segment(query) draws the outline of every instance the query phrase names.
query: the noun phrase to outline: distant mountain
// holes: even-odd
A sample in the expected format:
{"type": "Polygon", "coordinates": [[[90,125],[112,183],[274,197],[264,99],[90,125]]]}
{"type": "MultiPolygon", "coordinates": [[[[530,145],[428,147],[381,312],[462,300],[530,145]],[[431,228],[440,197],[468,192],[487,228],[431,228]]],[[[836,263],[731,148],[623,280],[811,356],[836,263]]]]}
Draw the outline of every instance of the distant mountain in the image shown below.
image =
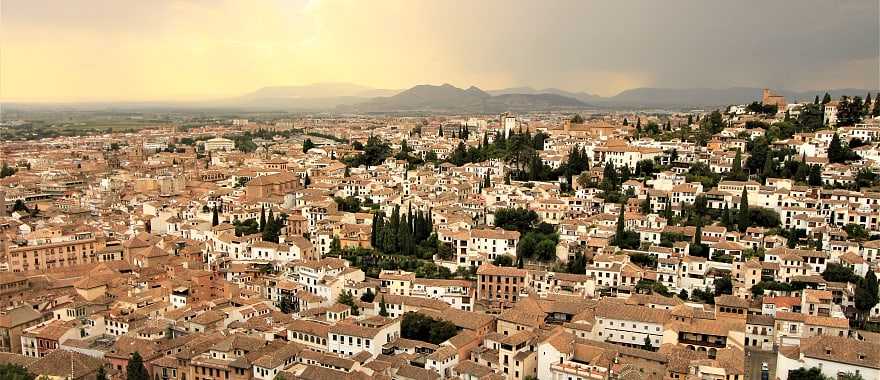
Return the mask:
{"type": "Polygon", "coordinates": [[[368,98],[393,95],[399,91],[397,90],[378,89],[349,83],[318,83],[309,85],[297,86],[282,86],[264,87],[253,92],[243,95],[241,99],[277,99],[281,98],[290,99],[310,99],[342,97],[357,98],[368,98]]]}
{"type": "MultiPolygon", "coordinates": [[[[530,87],[518,87],[507,89],[488,91],[494,95],[517,93],[528,94],[539,93],[556,94],[576,99],[596,106],[610,108],[707,108],[722,107],[733,104],[743,104],[761,100],[763,88],[741,87],[735,87],[719,89],[701,88],[686,88],[682,89],[664,88],[638,88],[626,90],[614,96],[608,97],[603,97],[585,92],[571,92],[551,88],[540,90],[536,90],[530,87]]],[[[789,102],[813,100],[816,95],[822,96],[826,90],[798,92],[782,90],[774,91],[786,97],[789,102]]],[[[828,91],[835,100],[842,95],[859,95],[864,97],[867,92],[877,93],[869,90],[848,88],[828,91]]]]}
{"type": "MultiPolygon", "coordinates": [[[[719,89],[699,88],[638,88],[626,90],[614,96],[604,97],[584,92],[572,92],[553,88],[537,89],[530,87],[519,87],[485,91],[473,86],[463,89],[450,85],[419,85],[402,91],[374,88],[348,83],[319,83],[310,85],[265,87],[241,96],[223,99],[178,102],[172,101],[137,102],[43,103],[30,103],[0,102],[5,110],[69,109],[74,110],[164,110],[168,109],[274,111],[371,112],[478,113],[522,112],[552,110],[571,110],[587,108],[628,109],[714,109],[733,104],[743,104],[761,100],[762,88],[736,87],[719,89]]],[[[790,101],[812,101],[816,95],[823,96],[826,90],[797,92],[782,90],[773,90],[790,101]]],[[[841,95],[864,96],[869,92],[877,95],[877,90],[847,88],[828,91],[834,99],[839,99],[841,95]]]]}
{"type": "Polygon", "coordinates": [[[464,89],[447,84],[438,86],[432,85],[418,85],[393,96],[376,98],[365,102],[349,106],[341,106],[340,109],[349,112],[407,112],[494,113],[508,111],[527,111],[553,109],[571,109],[588,107],[586,103],[576,99],[556,94],[510,94],[492,95],[474,86],[464,89]]]}
{"type": "Polygon", "coordinates": [[[576,99],[586,103],[591,103],[595,101],[599,101],[604,99],[600,96],[584,92],[571,92],[555,88],[547,88],[539,90],[529,87],[514,87],[504,89],[487,91],[493,95],[522,94],[553,94],[576,99]]]}
{"type": "Polygon", "coordinates": [[[218,107],[232,107],[250,109],[320,110],[332,109],[340,105],[359,103],[375,97],[394,95],[398,90],[379,89],[348,83],[318,83],[309,85],[295,86],[278,86],[264,87],[239,97],[209,102],[208,104],[218,107]]]}

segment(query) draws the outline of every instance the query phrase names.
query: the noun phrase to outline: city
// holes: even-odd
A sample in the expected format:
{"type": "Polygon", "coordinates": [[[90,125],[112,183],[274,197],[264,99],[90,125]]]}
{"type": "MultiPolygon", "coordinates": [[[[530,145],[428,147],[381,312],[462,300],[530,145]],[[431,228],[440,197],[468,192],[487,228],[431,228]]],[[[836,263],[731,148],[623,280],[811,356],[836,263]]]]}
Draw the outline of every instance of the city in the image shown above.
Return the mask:
{"type": "MultiPolygon", "coordinates": [[[[179,100],[175,92],[153,97],[151,85],[136,83],[120,98],[101,82],[80,91],[61,85],[40,90],[22,85],[18,41],[34,13],[65,19],[72,16],[37,5],[3,1],[4,45],[0,114],[0,379],[177,380],[459,379],[470,380],[880,380],[880,50],[880,33],[867,33],[869,70],[847,69],[854,82],[766,82],[750,87],[639,85],[596,94],[555,88],[551,78],[543,89],[490,82],[485,91],[476,85],[360,85],[314,79],[295,86],[253,85],[245,94],[179,100]]],[[[120,33],[140,27],[101,20],[96,27],[120,33]]],[[[828,31],[849,20],[851,10],[840,10],[828,31]]],[[[855,2],[880,15],[880,4],[855,2]]],[[[81,67],[70,75],[100,75],[81,67]]],[[[880,32],[877,18],[864,29],[880,32]]]]}

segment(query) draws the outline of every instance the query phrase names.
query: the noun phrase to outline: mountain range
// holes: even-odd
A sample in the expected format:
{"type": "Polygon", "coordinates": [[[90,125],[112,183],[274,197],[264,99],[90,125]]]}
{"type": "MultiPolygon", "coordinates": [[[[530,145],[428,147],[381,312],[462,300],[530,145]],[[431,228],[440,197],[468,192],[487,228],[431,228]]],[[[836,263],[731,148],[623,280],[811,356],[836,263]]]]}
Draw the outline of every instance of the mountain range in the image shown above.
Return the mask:
{"type": "MultiPolygon", "coordinates": [[[[302,86],[281,86],[265,87],[237,97],[204,101],[178,102],[132,102],[53,104],[2,103],[8,109],[27,109],[61,107],[76,109],[223,109],[257,111],[317,111],[347,113],[496,113],[508,111],[522,112],[550,110],[607,109],[712,109],[734,104],[743,104],[761,100],[762,88],[736,87],[719,89],[701,88],[636,88],[623,91],[616,95],[605,97],[585,92],[574,92],[553,88],[536,89],[531,87],[518,87],[485,91],[474,86],[464,89],[449,84],[437,85],[418,85],[405,90],[379,89],[348,83],[319,83],[302,86]]],[[[788,101],[811,101],[815,96],[824,94],[826,90],[798,92],[778,90],[788,101]]],[[[876,90],[846,88],[827,91],[836,99],[842,95],[861,96],[876,90]]]]}
{"type": "Polygon", "coordinates": [[[463,89],[447,84],[438,86],[430,85],[419,85],[403,91],[393,96],[375,98],[365,102],[337,107],[339,110],[347,112],[441,112],[468,113],[495,113],[507,111],[525,111],[541,109],[572,109],[585,108],[589,105],[573,98],[555,94],[526,94],[516,93],[493,95],[473,86],[463,89]]]}
{"type": "MultiPolygon", "coordinates": [[[[457,113],[493,113],[511,111],[567,110],[597,108],[624,109],[673,109],[716,108],[734,104],[743,104],[761,100],[762,89],[753,87],[733,87],[720,89],[702,88],[636,88],[623,91],[616,95],[605,97],[586,92],[574,92],[553,88],[536,89],[531,87],[517,87],[485,91],[474,86],[464,89],[447,84],[439,85],[418,85],[402,91],[373,89],[355,85],[333,84],[327,86],[320,85],[264,88],[240,98],[245,104],[263,107],[284,106],[300,109],[332,108],[337,112],[358,113],[422,112],[457,113]]],[[[825,93],[825,90],[799,92],[780,90],[775,92],[786,97],[790,101],[808,101],[825,93]]],[[[835,99],[842,95],[863,96],[872,90],[846,88],[826,91],[835,99]]]]}

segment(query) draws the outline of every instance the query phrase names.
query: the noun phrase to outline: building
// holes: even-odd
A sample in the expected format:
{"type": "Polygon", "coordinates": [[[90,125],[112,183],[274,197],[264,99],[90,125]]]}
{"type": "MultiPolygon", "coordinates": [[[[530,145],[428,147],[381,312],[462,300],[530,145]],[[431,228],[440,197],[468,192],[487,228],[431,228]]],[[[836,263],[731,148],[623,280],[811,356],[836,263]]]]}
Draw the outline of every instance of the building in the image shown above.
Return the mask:
{"type": "Polygon", "coordinates": [[[16,246],[12,246],[8,242],[3,245],[4,252],[9,261],[9,269],[14,272],[33,271],[39,271],[54,268],[66,267],[100,262],[98,252],[103,250],[105,246],[105,239],[101,237],[85,236],[85,237],[43,244],[16,246]]]}
{"type": "Polygon", "coordinates": [[[769,106],[776,106],[778,110],[783,111],[786,107],[787,103],[784,97],[775,93],[769,89],[765,88],[762,93],[762,105],[769,106]]]}
{"type": "Polygon", "coordinates": [[[223,151],[231,151],[235,149],[235,144],[233,140],[228,139],[220,137],[216,137],[205,141],[204,144],[204,148],[206,152],[223,151]]]}
{"type": "Polygon", "coordinates": [[[801,340],[800,345],[780,347],[777,357],[776,368],[776,377],[781,380],[789,380],[789,372],[803,367],[808,368],[819,368],[826,377],[833,378],[838,378],[841,374],[849,372],[860,376],[865,379],[875,379],[880,378],[880,342],[859,341],[843,337],[825,336],[818,336],[801,340]]]}
{"type": "Polygon", "coordinates": [[[329,328],[329,339],[328,350],[333,353],[348,356],[353,356],[365,351],[375,357],[382,353],[382,349],[385,344],[394,340],[400,336],[400,320],[376,316],[357,321],[347,320],[339,322],[329,328]]]}
{"type": "Polygon", "coordinates": [[[489,264],[484,264],[477,268],[477,297],[478,301],[512,303],[516,302],[519,296],[524,292],[527,285],[526,278],[528,274],[526,270],[508,267],[500,267],[489,264]]]}

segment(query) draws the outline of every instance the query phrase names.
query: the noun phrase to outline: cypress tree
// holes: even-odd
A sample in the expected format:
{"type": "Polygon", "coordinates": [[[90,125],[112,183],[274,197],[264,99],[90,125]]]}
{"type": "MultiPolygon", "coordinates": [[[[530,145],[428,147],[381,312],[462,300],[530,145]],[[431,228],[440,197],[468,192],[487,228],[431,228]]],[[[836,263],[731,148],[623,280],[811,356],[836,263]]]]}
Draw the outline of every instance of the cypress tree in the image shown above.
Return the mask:
{"type": "Polygon", "coordinates": [[[645,199],[641,204],[640,210],[642,214],[648,215],[652,212],[651,207],[651,202],[650,195],[647,195],[645,199]]]}
{"type": "Polygon", "coordinates": [[[615,238],[614,237],[615,245],[620,246],[621,242],[623,241],[623,237],[625,232],[625,218],[624,214],[625,204],[622,202],[620,205],[620,209],[616,227],[615,238]]]}
{"type": "Polygon", "coordinates": [[[387,307],[386,305],[384,296],[382,296],[382,297],[379,304],[379,315],[383,317],[388,317],[387,307]]]}
{"type": "Polygon", "coordinates": [[[731,169],[730,174],[728,177],[729,179],[739,181],[745,180],[746,178],[742,165],[742,160],[741,151],[737,148],[733,163],[731,169]]]}
{"type": "Polygon", "coordinates": [[[139,352],[135,351],[131,356],[126,367],[126,380],[149,380],[149,375],[143,363],[143,360],[139,352]]]}
{"type": "Polygon", "coordinates": [[[374,214],[372,219],[371,228],[371,242],[370,240],[371,247],[376,248],[377,244],[376,243],[377,232],[378,220],[378,214],[374,214]]]}
{"type": "Polygon", "coordinates": [[[743,232],[751,225],[750,219],[748,201],[748,195],[747,190],[745,184],[743,190],[741,197],[739,210],[738,221],[738,227],[741,232],[743,232]]]}
{"type": "Polygon", "coordinates": [[[102,364],[100,368],[99,366],[97,373],[96,374],[95,380],[108,380],[106,373],[106,372],[103,365],[102,364]]]}
{"type": "Polygon", "coordinates": [[[822,104],[824,105],[832,101],[830,94],[826,92],[823,97],[822,100],[822,104]]]}
{"type": "Polygon", "coordinates": [[[259,230],[264,232],[266,224],[266,219],[265,206],[261,206],[261,213],[259,223],[259,230]]]}
{"type": "Polygon", "coordinates": [[[833,136],[828,148],[827,156],[830,163],[842,163],[846,161],[847,156],[842,145],[839,135],[836,132],[833,136]]]}
{"type": "Polygon", "coordinates": [[[873,103],[873,108],[871,114],[872,117],[876,117],[880,116],[880,94],[879,92],[873,103]]]}
{"type": "Polygon", "coordinates": [[[213,208],[212,213],[212,226],[217,226],[219,223],[219,216],[216,204],[213,208]]]}

